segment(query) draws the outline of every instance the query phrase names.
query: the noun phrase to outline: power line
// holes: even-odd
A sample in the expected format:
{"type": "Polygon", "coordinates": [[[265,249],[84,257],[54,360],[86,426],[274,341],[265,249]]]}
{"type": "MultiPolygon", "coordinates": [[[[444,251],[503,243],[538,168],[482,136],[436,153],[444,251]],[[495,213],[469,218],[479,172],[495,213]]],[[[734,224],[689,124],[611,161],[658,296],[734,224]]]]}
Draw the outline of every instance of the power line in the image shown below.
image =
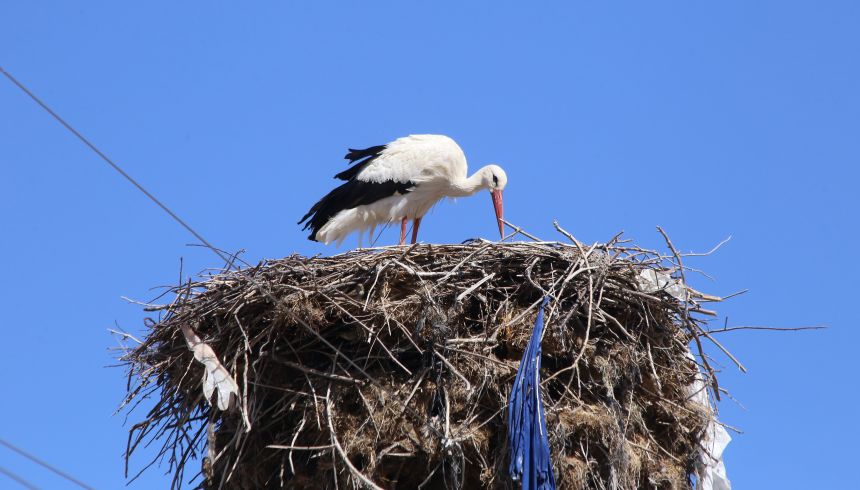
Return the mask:
{"type": "MultiPolygon", "coordinates": [[[[22,83],[0,65],[0,72],[8,79],[95,153],[103,160],[132,184],[198,240],[226,263],[229,271],[233,266],[233,260],[224,255],[220,250],[216,248],[175,213],[148,191],[145,188],[78,131],[68,123],[22,83]]],[[[49,470],[84,489],[91,490],[95,489],[57,468],[5,440],[0,437],[0,443],[15,452],[49,470]]],[[[5,475],[27,488],[37,490],[39,489],[10,471],[0,467],[0,473],[5,475]]]]}
{"type": "MultiPolygon", "coordinates": [[[[37,464],[51,471],[65,479],[87,490],[95,490],[94,488],[84,483],[67,473],[55,467],[49,463],[29,453],[9,442],[1,438],[0,439],[0,444],[37,464]]],[[[11,474],[5,473],[9,476],[14,478],[11,474]]]]}
{"type": "MultiPolygon", "coordinates": [[[[148,197],[191,233],[206,246],[227,263],[228,269],[232,268],[233,262],[196,232],[179,217],[158,200],[81,134],[51,109],[25,86],[8,72],[0,65],[0,72],[11,81],[59,122],[77,137],[117,171],[133,184],[148,197]]],[[[300,324],[309,332],[339,355],[340,351],[336,347],[323,337],[306,322],[302,318],[297,318],[300,324]]],[[[279,301],[268,291],[252,276],[247,276],[253,284],[276,305],[279,301]]],[[[346,361],[369,379],[371,383],[385,389],[364,371],[357,363],[344,356],[346,361]]]]}
{"type": "Polygon", "coordinates": [[[117,164],[107,156],[85,137],[55,112],[45,103],[24,85],[2,67],[0,65],[0,72],[27,95],[100,157],[115,170],[119,173],[162,209],[178,223],[183,227],[227,264],[227,269],[232,268],[233,261],[229,259],[220,251],[212,245],[201,235],[147,190],[117,164]]]}
{"type": "Polygon", "coordinates": [[[1,466],[0,467],[0,474],[6,475],[6,476],[20,484],[22,486],[30,490],[41,490],[34,485],[30,483],[22,477],[1,466]]]}
{"type": "MultiPolygon", "coordinates": [[[[228,270],[232,268],[234,261],[226,256],[223,252],[216,248],[200,234],[146,189],[90,141],[61,117],[29,89],[0,65],[0,72],[8,79],[95,153],[103,160],[163,210],[174,220],[182,226],[204,245],[224,261],[228,270]]],[[[47,469],[86,490],[95,490],[94,488],[86,484],[35,456],[0,438],[0,444],[47,469]]],[[[0,473],[5,475],[27,488],[37,490],[39,489],[19,476],[10,471],[0,467],[0,473]]]]}
{"type": "MultiPolygon", "coordinates": [[[[228,259],[224,254],[213,246],[174,213],[147,191],[143,187],[111,160],[94,145],[52,110],[20,82],[0,66],[0,72],[17,86],[71,132],[148,197],[191,233],[207,247],[219,256],[226,263],[228,269],[232,268],[233,261],[228,259]]],[[[307,331],[336,353],[344,358],[346,362],[355,368],[367,378],[370,382],[384,391],[388,390],[372,377],[359,365],[348,357],[343,355],[337,347],[333,345],[302,319],[297,317],[297,321],[307,331]]],[[[12,446],[0,439],[0,443],[4,444],[16,451],[71,480],[88,490],[93,489],[39,460],[12,446]]],[[[278,304],[278,301],[271,292],[267,291],[252,275],[247,278],[274,304],[278,304]]]]}

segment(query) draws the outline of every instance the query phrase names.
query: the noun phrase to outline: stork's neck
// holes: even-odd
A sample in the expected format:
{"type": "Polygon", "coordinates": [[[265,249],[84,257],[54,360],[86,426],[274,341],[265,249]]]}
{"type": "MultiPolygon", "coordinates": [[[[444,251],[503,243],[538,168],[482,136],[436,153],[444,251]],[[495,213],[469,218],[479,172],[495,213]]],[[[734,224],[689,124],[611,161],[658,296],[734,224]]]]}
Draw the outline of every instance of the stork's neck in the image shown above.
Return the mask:
{"type": "Polygon", "coordinates": [[[481,171],[480,170],[468,178],[460,179],[452,182],[449,192],[449,197],[463,197],[470,196],[482,189],[486,187],[483,183],[481,171]]]}

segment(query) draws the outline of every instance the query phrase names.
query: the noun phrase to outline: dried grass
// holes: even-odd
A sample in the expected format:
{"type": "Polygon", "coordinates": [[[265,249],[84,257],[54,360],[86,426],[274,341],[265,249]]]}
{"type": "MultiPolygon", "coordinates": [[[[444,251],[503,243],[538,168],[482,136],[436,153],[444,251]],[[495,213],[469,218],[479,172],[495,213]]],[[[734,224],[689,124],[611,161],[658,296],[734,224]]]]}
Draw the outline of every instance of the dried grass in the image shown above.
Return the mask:
{"type": "MultiPolygon", "coordinates": [[[[123,357],[129,368],[128,405],[150,397],[154,407],[130,431],[127,458],[143,444],[156,442],[177,489],[190,480],[209,488],[345,488],[377,486],[387,488],[508,488],[505,410],[508,393],[543,295],[550,294],[542,361],[543,391],[549,435],[559,488],[581,489],[690,488],[700,442],[711,412],[690,400],[689,388],[700,368],[688,356],[688,346],[705,335],[702,302],[720,300],[691,290],[689,301],[681,301],[663,292],[643,293],[636,279],[645,268],[682,272],[680,253],[666,255],[639,248],[617,238],[588,247],[550,242],[516,243],[473,242],[460,245],[423,245],[359,250],[331,257],[292,256],[236,271],[218,273],[174,288],[175,298],[171,304],[147,309],[162,311],[162,318],[148,322],[149,334],[123,357]],[[239,384],[241,395],[232,411],[221,412],[205,401],[201,389],[202,368],[186,346],[181,327],[190,327],[213,348],[239,384]],[[191,461],[205,455],[201,466],[191,461]]],[[[713,371],[705,364],[703,372],[711,389],[717,387],[713,371]]]]}

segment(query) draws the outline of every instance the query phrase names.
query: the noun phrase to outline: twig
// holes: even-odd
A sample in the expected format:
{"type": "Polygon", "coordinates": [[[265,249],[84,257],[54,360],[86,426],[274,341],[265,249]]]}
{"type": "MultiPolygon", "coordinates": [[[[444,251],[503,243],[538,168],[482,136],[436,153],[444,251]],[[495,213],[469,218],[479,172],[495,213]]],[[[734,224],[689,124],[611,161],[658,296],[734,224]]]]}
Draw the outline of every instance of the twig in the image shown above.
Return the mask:
{"type": "Polygon", "coordinates": [[[721,241],[710,250],[704,253],[696,253],[692,252],[681,254],[682,256],[687,257],[708,256],[712,254],[721,248],[721,247],[732,239],[731,235],[721,241]]]}
{"type": "Polygon", "coordinates": [[[327,419],[332,443],[340,456],[343,462],[354,476],[367,488],[378,490],[384,490],[376,484],[357,469],[354,466],[338,441],[332,418],[330,395],[330,385],[326,393],[325,404],[327,419]]]}
{"type": "Polygon", "coordinates": [[[466,387],[466,391],[470,393],[472,392],[472,385],[464,375],[459,372],[456,368],[445,356],[441,355],[438,351],[434,349],[433,351],[434,355],[438,357],[455,375],[463,381],[466,387]]]}
{"type": "Polygon", "coordinates": [[[574,236],[562,228],[559,224],[557,220],[553,220],[553,225],[557,231],[558,231],[567,238],[580,249],[582,248],[582,243],[577,240],[574,236]]]}
{"type": "Polygon", "coordinates": [[[504,241],[516,235],[517,234],[521,234],[537,242],[541,242],[542,240],[531,234],[526,232],[518,226],[511,223],[506,220],[502,219],[501,221],[506,225],[514,230],[514,232],[507,236],[503,237],[501,241],[504,241]]]}
{"type": "Polygon", "coordinates": [[[725,327],[720,329],[707,331],[708,334],[721,333],[739,330],[752,330],[775,331],[791,332],[828,329],[828,326],[811,326],[787,328],[774,327],[754,326],[737,326],[733,327],[725,327]]]}
{"type": "Polygon", "coordinates": [[[483,284],[495,277],[495,273],[491,273],[480,280],[461,293],[456,297],[456,302],[460,302],[467,296],[472,292],[483,284]]]}

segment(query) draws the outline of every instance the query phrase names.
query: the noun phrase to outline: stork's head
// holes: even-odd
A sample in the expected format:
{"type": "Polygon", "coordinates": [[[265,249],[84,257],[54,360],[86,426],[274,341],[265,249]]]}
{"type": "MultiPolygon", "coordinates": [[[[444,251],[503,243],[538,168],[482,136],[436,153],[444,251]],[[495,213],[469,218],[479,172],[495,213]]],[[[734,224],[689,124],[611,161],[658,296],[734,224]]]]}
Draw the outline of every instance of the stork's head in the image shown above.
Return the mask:
{"type": "Polygon", "coordinates": [[[507,183],[507,176],[503,169],[497,165],[491,164],[481,169],[482,185],[490,191],[501,237],[504,238],[503,205],[502,192],[507,183]]]}
{"type": "Polygon", "coordinates": [[[504,170],[500,166],[493,164],[485,166],[482,170],[482,182],[491,192],[496,190],[501,191],[504,189],[507,183],[507,176],[504,170]]]}

